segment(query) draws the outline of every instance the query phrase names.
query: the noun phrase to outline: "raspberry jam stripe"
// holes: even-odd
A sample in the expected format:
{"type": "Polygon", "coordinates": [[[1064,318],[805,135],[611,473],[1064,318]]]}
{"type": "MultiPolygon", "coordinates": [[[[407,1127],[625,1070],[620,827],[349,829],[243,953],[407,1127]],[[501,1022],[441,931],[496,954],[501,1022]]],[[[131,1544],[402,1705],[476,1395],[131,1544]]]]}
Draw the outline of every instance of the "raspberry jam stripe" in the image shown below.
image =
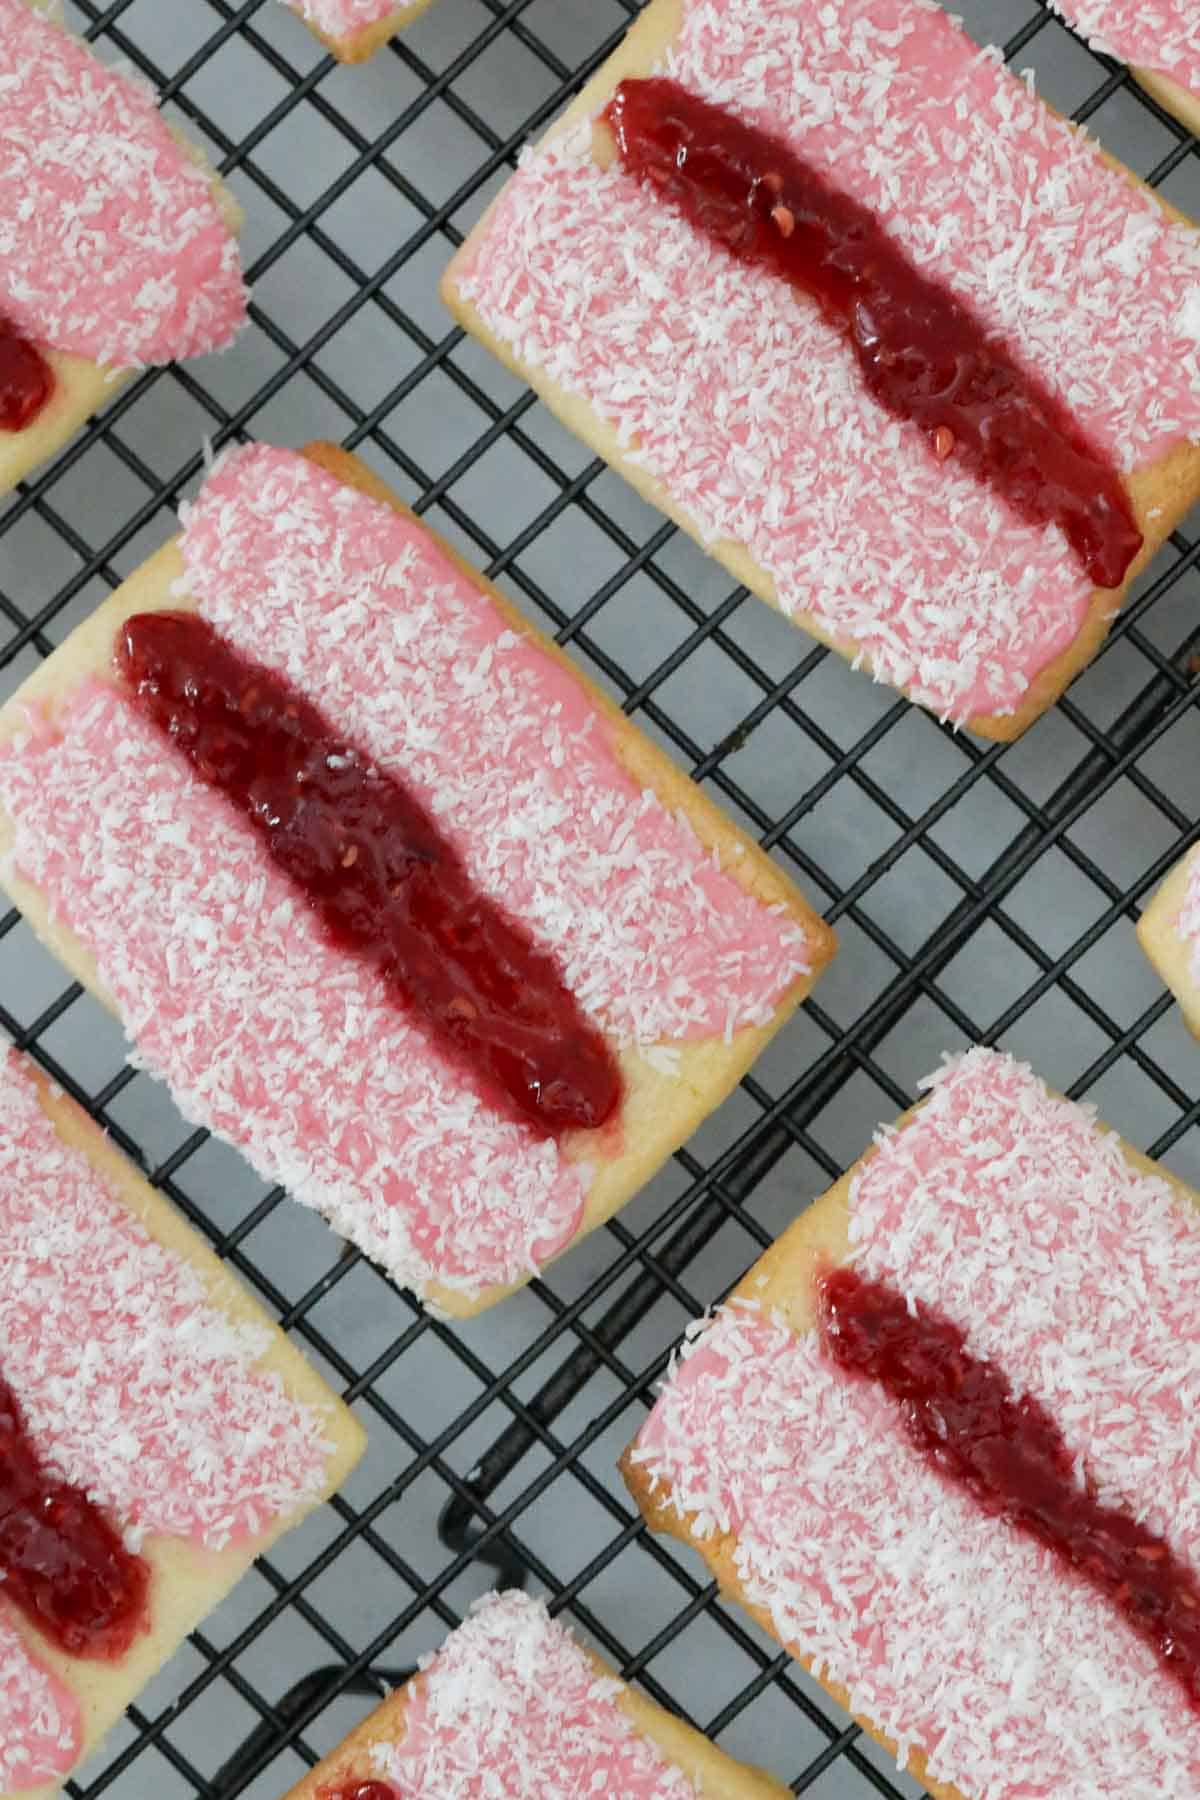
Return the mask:
{"type": "Polygon", "coordinates": [[[318,1790],[319,1800],[402,1800],[397,1790],[389,1783],[373,1780],[353,1782],[337,1786],[324,1786],[318,1790]]]}
{"type": "Polygon", "coordinates": [[[10,432],[22,431],[41,414],[54,391],[54,375],[47,360],[38,347],[7,321],[0,319],[0,430],[10,432]]]}
{"type": "Polygon", "coordinates": [[[120,1535],[84,1492],[48,1471],[29,1434],[16,1395],[0,1373],[0,1602],[15,1605],[47,1640],[70,1656],[101,1660],[119,1660],[148,1625],[149,1565],[126,1548],[120,1535]]]}
{"type": "Polygon", "coordinates": [[[739,262],[762,267],[816,301],[850,344],[867,389],[891,414],[919,425],[939,462],[954,456],[1029,523],[1059,525],[1090,579],[1099,587],[1119,588],[1143,543],[1121,477],[1089,444],[1062,406],[1033,374],[1023,369],[944,284],[921,273],[865,206],[838,190],[785,141],[688,91],[677,82],[663,77],[622,82],[606,111],[623,167],[739,262]]]}
{"type": "Polygon", "coordinates": [[[615,1113],[621,1097],[621,1075],[601,1033],[585,1019],[550,957],[478,890],[430,814],[409,789],[338,734],[306,698],[277,675],[243,657],[196,614],[155,612],[132,617],[125,625],[118,661],[143,713],[204,779],[252,823],[273,862],[297,888],[335,946],[365,959],[479,1089],[481,1097],[544,1136],[600,1127],[615,1113]]]}
{"type": "Polygon", "coordinates": [[[1050,1550],[1063,1567],[1087,1581],[1151,1648],[1182,1687],[1193,1707],[1200,1709],[1200,1581],[1169,1545],[1128,1511],[1099,1502],[1090,1479],[1080,1480],[1077,1460],[1047,1409],[1028,1393],[1018,1398],[1002,1369],[967,1352],[965,1332],[940,1313],[910,1303],[895,1287],[845,1266],[826,1273],[818,1282],[819,1329],[826,1354],[845,1374],[877,1384],[897,1410],[909,1439],[935,1470],[964,1490],[987,1515],[999,1518],[1050,1550]]]}

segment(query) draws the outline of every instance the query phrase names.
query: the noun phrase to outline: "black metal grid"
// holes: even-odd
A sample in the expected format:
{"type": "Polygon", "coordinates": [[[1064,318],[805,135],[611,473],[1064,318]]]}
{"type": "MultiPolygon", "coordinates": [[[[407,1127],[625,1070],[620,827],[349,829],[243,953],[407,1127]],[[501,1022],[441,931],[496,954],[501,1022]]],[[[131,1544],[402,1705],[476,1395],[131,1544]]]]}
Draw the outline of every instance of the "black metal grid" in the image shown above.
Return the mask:
{"type": "MultiPolygon", "coordinates": [[[[248,365],[148,373],[10,503],[0,525],[0,681],[6,693],[170,528],[170,510],[198,478],[201,437],[332,434],[367,456],[559,638],[798,878],[842,933],[840,962],[736,1097],[625,1215],[501,1312],[458,1329],[434,1321],[275,1191],[261,1192],[129,1070],[92,1003],[39,958],[17,913],[0,918],[0,1020],[135,1156],[352,1400],[373,1438],[366,1465],[318,1520],[281,1544],[147,1694],[74,1795],[276,1795],[338,1738],[372,1696],[439,1640],[486,1581],[535,1581],[629,1675],[736,1751],[769,1758],[795,1790],[824,1796],[915,1791],[764,1637],[718,1600],[698,1564],[645,1534],[611,1472],[614,1448],[633,1435],[680,1326],[720,1295],[795,1211],[858,1153],[875,1122],[902,1108],[941,1048],[1003,1042],[1190,1178],[1200,1173],[1200,1061],[1132,941],[1132,923],[1158,880],[1195,837],[1200,540],[1178,532],[1142,584],[1093,669],[1016,748],[987,747],[944,730],[774,620],[577,448],[436,309],[434,278],[517,154],[613,47],[641,0],[445,0],[366,72],[337,71],[272,0],[76,1],[72,20],[151,79],[191,131],[205,139],[250,212],[246,254],[257,292],[248,365]],[[339,342],[363,323],[386,348],[380,392],[364,394],[339,373],[339,342]],[[311,319],[290,258],[301,250],[335,273],[343,295],[311,319]],[[461,443],[411,433],[408,406],[423,393],[464,419],[461,443]],[[329,147],[335,179],[288,156],[295,121],[329,147]],[[500,512],[490,502],[497,453],[530,505],[500,512]],[[274,103],[239,114],[239,73],[251,63],[274,103]],[[342,204],[381,226],[347,248],[342,204]],[[340,1596],[367,1583],[377,1601],[346,1614],[340,1596]],[[558,1506],[571,1525],[543,1537],[542,1522],[558,1506]]],[[[1049,64],[1050,94],[1181,205],[1200,206],[1200,145],[1032,0],[981,0],[976,10],[1013,59],[1049,64]]]]}

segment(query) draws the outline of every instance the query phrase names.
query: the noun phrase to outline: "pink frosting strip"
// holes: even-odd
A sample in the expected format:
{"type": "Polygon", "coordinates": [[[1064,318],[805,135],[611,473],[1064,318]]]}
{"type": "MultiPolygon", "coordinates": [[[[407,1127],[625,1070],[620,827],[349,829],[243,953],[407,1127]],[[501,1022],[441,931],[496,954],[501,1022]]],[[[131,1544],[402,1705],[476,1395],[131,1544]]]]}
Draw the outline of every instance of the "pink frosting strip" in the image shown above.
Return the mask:
{"type": "Polygon", "coordinates": [[[0,1613],[0,1790],[14,1794],[48,1783],[59,1783],[76,1764],[83,1750],[82,1712],[76,1696],[58,1677],[39,1663],[7,1619],[0,1613]]]}
{"type": "Polygon", "coordinates": [[[401,11],[407,0],[284,0],[310,24],[332,37],[351,39],[357,34],[401,11]]]}
{"type": "MultiPolygon", "coordinates": [[[[951,718],[1014,710],[1034,676],[1077,635],[1090,594],[1060,533],[1032,529],[964,475],[936,462],[918,431],[894,421],[864,395],[851,352],[812,307],[766,273],[740,268],[618,170],[596,169],[587,127],[524,159],[457,285],[520,360],[594,405],[639,462],[660,479],[704,541],[741,541],[773,580],[786,612],[812,611],[822,629],[868,657],[875,672],[951,718]]],[[[779,134],[838,182],[852,169],[856,194],[875,209],[918,263],[942,277],[1060,393],[1093,438],[1129,470],[1200,434],[1200,243],[1101,161],[1084,137],[1056,119],[990,55],[977,52],[937,5],[896,0],[684,0],[682,34],[665,67],[678,81],[779,134]]]]}
{"type": "Polygon", "coordinates": [[[0,1233],[6,1249],[0,1264],[0,1361],[41,1457],[116,1518],[133,1548],[152,1535],[186,1538],[213,1551],[260,1536],[272,1521],[319,1496],[330,1451],[320,1410],[290,1399],[278,1376],[254,1367],[271,1338],[264,1328],[235,1324],[214,1306],[193,1266],[158,1243],[106,1186],[83,1156],[60,1139],[14,1055],[0,1060],[0,1233]]]}
{"type": "MultiPolygon", "coordinates": [[[[845,1380],[816,1344],[735,1305],[699,1336],[673,1377],[639,1441],[638,1457],[702,1531],[736,1530],[747,1596],[769,1608],[778,1629],[851,1690],[851,1705],[930,1756],[930,1775],[990,1800],[1085,1800],[1200,1794],[1200,1759],[1188,1706],[1123,1620],[1030,1541],[982,1515],[972,1501],[937,1477],[909,1443],[888,1400],[873,1387],[845,1380]]],[[[972,1354],[992,1360],[1050,1410],[1105,1503],[1130,1509],[1200,1567],[1200,1313],[1200,1222],[1162,1177],[1135,1172],[1087,1109],[1054,1098],[1024,1065],[979,1049],[946,1065],[914,1120],[887,1134],[851,1184],[852,1240],[862,1267],[964,1326],[972,1354]]]]}
{"type": "Polygon", "coordinates": [[[249,658],[267,663],[300,689],[380,764],[409,784],[435,815],[481,888],[553,948],[575,997],[615,1036],[645,1044],[716,1036],[766,1022],[792,983],[810,968],[810,947],[793,919],[756,901],[718,868],[687,825],[629,779],[615,755],[610,734],[580,681],[520,634],[414,522],[354,491],[295,453],[258,445],[224,458],[185,517],[186,587],[207,619],[249,658]]]}
{"type": "Polygon", "coordinates": [[[119,369],[183,358],[225,346],[245,321],[246,301],[236,241],[221,216],[208,177],[181,148],[156,110],[152,93],[130,77],[107,70],[88,48],[20,0],[0,0],[0,312],[32,340],[119,369]]]}
{"type": "Polygon", "coordinates": [[[565,1627],[550,1619],[542,1603],[517,1593],[485,1597],[429,1662],[407,1705],[403,1741],[376,1747],[377,1773],[396,1787],[400,1800],[430,1800],[431,1796],[455,1796],[457,1800],[577,1800],[591,1795],[633,1800],[697,1800],[698,1789],[632,1723],[616,1702],[623,1684],[600,1676],[565,1627]]]}
{"type": "Polygon", "coordinates": [[[1099,50],[1137,67],[1165,75],[1200,97],[1200,18],[1193,0],[1050,0],[1050,4],[1099,50]]]}

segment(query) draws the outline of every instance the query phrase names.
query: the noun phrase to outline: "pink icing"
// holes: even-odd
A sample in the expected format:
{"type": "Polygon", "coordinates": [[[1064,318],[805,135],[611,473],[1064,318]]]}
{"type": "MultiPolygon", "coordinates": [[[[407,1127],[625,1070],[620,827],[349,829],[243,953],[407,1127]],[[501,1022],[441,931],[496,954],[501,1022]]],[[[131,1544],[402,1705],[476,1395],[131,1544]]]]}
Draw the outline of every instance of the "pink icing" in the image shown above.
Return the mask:
{"type": "Polygon", "coordinates": [[[330,1451],[320,1410],[289,1398],[278,1376],[254,1368],[271,1339],[265,1328],[234,1323],[212,1304],[194,1267],[153,1239],[78,1152],[63,1144],[14,1056],[0,1060],[0,1315],[0,1361],[41,1457],[116,1518],[135,1549],[147,1535],[184,1538],[213,1551],[260,1536],[271,1521],[319,1496],[330,1451]]]}
{"type": "Polygon", "coordinates": [[[1098,49],[1138,67],[1169,76],[1183,87],[1200,97],[1200,20],[1194,0],[1050,0],[1051,5],[1098,49]]]}
{"type": "MultiPolygon", "coordinates": [[[[144,1061],[165,1077],[188,1116],[218,1131],[417,1292],[436,1280],[469,1292],[523,1278],[568,1242],[578,1227],[589,1171],[485,1108],[368,970],[330,948],[246,825],[168,752],[117,691],[91,682],[74,693],[58,731],[36,726],[30,741],[0,751],[0,793],[16,824],[16,861],[90,947],[144,1061]]],[[[413,783],[487,891],[553,943],[577,997],[618,1038],[637,1041],[657,1067],[672,1068],[671,1041],[718,1035],[770,1018],[775,1002],[810,964],[807,941],[790,917],[754,901],[716,867],[686,826],[625,776],[581,683],[516,632],[413,522],[355,493],[292,453],[250,448],[225,459],[188,513],[183,541],[188,585],[213,623],[253,657],[266,657],[377,759],[413,783]]]]}
{"type": "MultiPolygon", "coordinates": [[[[702,1537],[714,1530],[738,1533],[737,1564],[748,1598],[769,1610],[778,1631],[850,1690],[851,1706],[929,1757],[929,1776],[991,1800],[1119,1800],[1200,1795],[1200,1757],[1188,1708],[1149,1650],[1091,1589],[1065,1576],[1051,1555],[991,1519],[929,1469],[878,1390],[845,1379],[816,1346],[741,1302],[722,1312],[685,1354],[640,1438],[636,1455],[702,1537]]],[[[1134,1172],[1087,1110],[1053,1098],[1027,1069],[993,1052],[975,1051],[943,1069],[917,1119],[887,1135],[851,1184],[852,1236],[863,1266],[964,1324],[972,1351],[998,1361],[1014,1383],[1047,1405],[1105,1500],[1133,1509],[1200,1566],[1200,1442],[1195,1427],[1200,1386],[1200,1225],[1162,1177],[1134,1172]]]]}
{"type": "MultiPolygon", "coordinates": [[[[1060,533],[1030,528],[985,489],[933,458],[919,432],[892,420],[863,392],[851,352],[811,307],[765,272],[741,268],[618,170],[597,169],[587,126],[524,158],[457,284],[522,363],[591,401],[639,463],[659,478],[704,541],[739,540],[771,576],[785,612],[811,611],[819,627],[949,718],[1014,710],[1033,677],[1076,636],[1091,593],[1060,533]]],[[[665,67],[684,84],[787,137],[797,150],[873,206],[921,266],[939,273],[1062,395],[1095,439],[1129,470],[1200,434],[1200,243],[1101,161],[1087,139],[1058,120],[989,54],[979,53],[931,0],[684,0],[682,31],[665,67]]]]}
{"type": "Polygon", "coordinates": [[[0,0],[0,311],[31,339],[118,369],[172,360],[225,346],[244,322],[246,303],[236,242],[220,214],[208,176],[189,159],[157,112],[152,94],[129,77],[106,70],[87,47],[31,9],[25,0],[0,0]]]}
{"type": "Polygon", "coordinates": [[[697,1789],[632,1723],[616,1701],[623,1684],[600,1675],[564,1626],[550,1619],[543,1604],[518,1593],[486,1596],[427,1665],[407,1704],[402,1742],[375,1746],[377,1773],[396,1787],[400,1800],[427,1800],[434,1795],[455,1796],[457,1800],[577,1800],[591,1795],[633,1800],[697,1800],[697,1789]]]}
{"type": "Polygon", "coordinates": [[[83,1745],[82,1713],[77,1698],[65,1684],[34,1657],[13,1625],[0,1613],[0,1787],[7,1795],[52,1782],[56,1785],[78,1761],[83,1745]]]}
{"type": "Polygon", "coordinates": [[[286,0],[308,23],[332,37],[349,39],[388,18],[400,15],[413,0],[286,0]]]}

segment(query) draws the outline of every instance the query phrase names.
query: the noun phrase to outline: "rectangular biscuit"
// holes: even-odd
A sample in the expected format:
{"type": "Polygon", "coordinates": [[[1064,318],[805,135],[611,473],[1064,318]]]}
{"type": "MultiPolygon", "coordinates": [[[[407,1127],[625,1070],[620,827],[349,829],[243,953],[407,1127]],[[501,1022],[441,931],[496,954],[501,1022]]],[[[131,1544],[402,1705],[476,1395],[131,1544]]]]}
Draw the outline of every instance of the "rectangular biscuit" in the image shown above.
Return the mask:
{"type": "Polygon", "coordinates": [[[326,445],[301,458],[264,448],[242,450],[210,477],[181,542],[157,554],[41,667],[0,714],[0,847],[8,890],[43,940],[128,1026],[142,1059],[164,1075],[187,1116],[229,1137],[268,1179],[281,1179],[398,1279],[447,1311],[465,1316],[500,1298],[575,1239],[613,1215],[737,1082],[834,953],[834,938],[773,863],[492,587],[420,524],[360,462],[326,445]],[[352,961],[324,944],[240,820],[127,717],[111,676],[121,623],[135,612],[195,607],[201,579],[204,615],[254,660],[273,657],[373,758],[417,783],[503,903],[537,930],[601,1025],[621,1066],[625,1097],[614,1125],[532,1150],[518,1127],[480,1109],[352,961]],[[326,519],[325,554],[308,549],[307,525],[326,519]],[[232,530],[237,546],[225,570],[211,568],[232,530]],[[82,854],[90,892],[76,893],[82,854]],[[170,779],[149,807],[140,795],[170,779]],[[194,972],[185,1006],[178,982],[194,972]]]}
{"type": "Polygon", "coordinates": [[[1023,1800],[1032,1791],[1072,1800],[1193,1793],[1200,1773],[1186,1700],[1147,1643],[1101,1593],[931,1465],[907,1432],[898,1407],[872,1382],[843,1373],[817,1331],[817,1280],[844,1263],[965,1332],[967,1353],[1004,1373],[1014,1395],[1028,1396],[1055,1420],[1083,1488],[1135,1518],[1200,1568],[1200,1439],[1189,1397],[1200,1377],[1200,1231],[1195,1194],[1006,1055],[975,1049],[931,1077],[929,1099],[904,1117],[778,1240],[683,1352],[621,1470],[648,1523],[699,1550],[715,1576],[939,1800],[1023,1800]]]}
{"type": "Polygon", "coordinates": [[[542,1602],[513,1591],[486,1597],[414,1678],[392,1695],[286,1796],[288,1800],[349,1800],[360,1782],[398,1783],[404,1797],[503,1793],[512,1800],[543,1800],[549,1792],[606,1795],[612,1800],[782,1800],[791,1791],[770,1777],[733,1760],[691,1727],[621,1682],[601,1659],[577,1644],[563,1623],[550,1618],[542,1602]]]}
{"type": "MultiPolygon", "coordinates": [[[[111,220],[118,197],[130,217],[143,202],[142,172],[154,156],[175,155],[194,184],[196,164],[208,181],[217,216],[232,239],[242,230],[242,211],[201,150],[148,108],[143,82],[106,67],[87,45],[43,15],[35,0],[1,0],[0,11],[0,71],[5,76],[0,114],[7,107],[16,118],[4,131],[17,143],[29,132],[63,132],[68,121],[78,130],[70,166],[91,189],[91,200],[106,216],[106,227],[93,233],[97,239],[120,237],[111,220]],[[124,164],[113,154],[107,138],[122,128],[141,133],[124,164]],[[71,87],[86,70],[90,91],[73,118],[70,111],[71,87]],[[54,60],[56,87],[42,86],[40,70],[54,60]]],[[[0,310],[8,319],[18,293],[30,310],[31,324],[19,321],[48,362],[54,378],[54,390],[41,412],[22,430],[0,430],[0,496],[58,451],[145,363],[169,359],[144,356],[113,327],[107,357],[54,347],[62,339],[38,317],[44,293],[35,300],[26,294],[28,271],[11,244],[6,244],[1,273],[8,298],[0,310]]],[[[71,237],[78,229],[78,206],[73,196],[55,185],[53,170],[23,148],[0,168],[0,184],[14,182],[37,206],[42,234],[34,261],[43,266],[61,265],[58,278],[63,290],[89,279],[71,237]],[[62,205],[61,237],[57,243],[49,215],[62,205]],[[31,168],[41,186],[30,191],[31,168]]],[[[189,261],[194,232],[175,223],[174,277],[187,281],[201,269],[215,288],[231,273],[212,266],[211,248],[189,261]]],[[[165,267],[144,281],[138,300],[172,284],[165,267]]],[[[12,232],[17,222],[5,213],[15,196],[0,185],[0,213],[12,232]]],[[[106,275],[119,291],[120,250],[110,256],[106,275]]],[[[176,316],[173,329],[180,337],[195,338],[198,328],[176,316]]],[[[103,284],[91,281],[89,306],[103,284]]],[[[99,329],[94,320],[81,336],[94,337],[99,329]]],[[[147,241],[167,233],[147,228],[147,241]]],[[[156,184],[160,194],[169,186],[160,176],[156,184]]]]}
{"type": "Polygon", "coordinates": [[[384,0],[334,0],[285,0],[299,14],[312,32],[340,62],[363,63],[400,31],[428,9],[434,0],[408,0],[398,6],[384,0]]]}
{"type": "Polygon", "coordinates": [[[6,1800],[48,1800],[75,1766],[94,1751],[123,1711],[181,1643],[276,1539],[340,1486],[362,1453],[366,1438],[356,1421],[229,1271],[73,1102],[13,1054],[0,1059],[0,1213],[6,1252],[0,1271],[0,1368],[44,1460],[101,1506],[151,1568],[148,1625],[118,1662],[82,1660],[54,1647],[0,1594],[0,1788],[6,1800]],[[35,1731],[30,1725],[30,1695],[50,1702],[35,1731]],[[57,1712],[59,1737],[45,1724],[57,1712]]]}
{"type": "Polygon", "coordinates": [[[764,270],[741,267],[614,165],[608,129],[592,125],[621,81],[658,71],[774,133],[884,220],[916,264],[944,282],[1055,391],[1124,476],[1145,544],[1131,580],[1200,495],[1200,382],[1196,377],[1198,242],[1184,221],[983,53],[937,8],[875,0],[653,0],[617,50],[498,196],[448,267],[441,292],[458,320],[529,384],[564,422],[752,590],[828,645],[950,720],[1000,740],[1015,737],[1052,703],[1098,648],[1127,590],[1093,589],[1060,534],[1029,525],[964,472],[937,462],[916,426],[897,422],[867,395],[849,346],[812,303],[764,270]]]}
{"type": "Polygon", "coordinates": [[[1143,950],[1179,1002],[1190,1031],[1200,1037],[1200,850],[1194,847],[1171,870],[1138,920],[1137,936],[1143,950]]]}

